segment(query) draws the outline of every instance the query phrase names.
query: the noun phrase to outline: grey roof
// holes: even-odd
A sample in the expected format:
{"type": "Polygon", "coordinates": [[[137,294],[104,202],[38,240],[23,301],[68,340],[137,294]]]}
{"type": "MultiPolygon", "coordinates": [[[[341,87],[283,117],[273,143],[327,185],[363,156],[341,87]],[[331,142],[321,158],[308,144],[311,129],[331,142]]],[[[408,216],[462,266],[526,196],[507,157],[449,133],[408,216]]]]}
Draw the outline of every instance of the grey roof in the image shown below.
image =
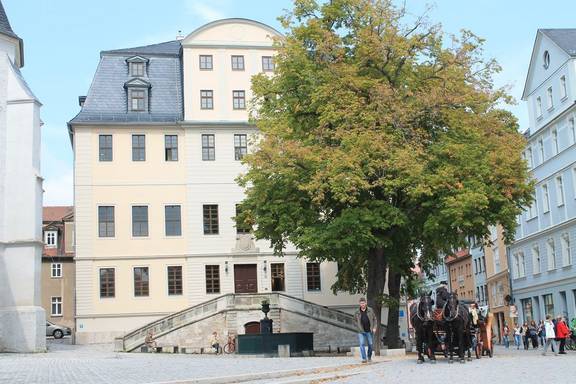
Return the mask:
{"type": "Polygon", "coordinates": [[[111,54],[124,55],[126,54],[131,55],[162,55],[179,56],[181,49],[181,44],[179,40],[171,41],[155,44],[137,47],[121,49],[104,51],[101,52],[101,55],[111,54]]]}
{"type": "Polygon", "coordinates": [[[72,119],[69,123],[103,123],[176,122],[183,120],[183,97],[181,60],[179,54],[174,56],[174,52],[180,52],[180,45],[179,41],[165,43],[148,46],[101,52],[101,59],[83,107],[76,117],[72,119]],[[149,59],[147,66],[147,75],[141,78],[150,84],[148,112],[129,112],[125,83],[134,78],[129,75],[126,59],[137,54],[149,59]]]}
{"type": "Polygon", "coordinates": [[[562,49],[571,56],[576,56],[576,28],[567,28],[565,29],[540,29],[540,31],[552,40],[562,49]]]}
{"type": "Polygon", "coordinates": [[[0,33],[19,39],[19,38],[14,32],[12,29],[6,14],[3,6],[1,0],[0,1],[0,33]]]}

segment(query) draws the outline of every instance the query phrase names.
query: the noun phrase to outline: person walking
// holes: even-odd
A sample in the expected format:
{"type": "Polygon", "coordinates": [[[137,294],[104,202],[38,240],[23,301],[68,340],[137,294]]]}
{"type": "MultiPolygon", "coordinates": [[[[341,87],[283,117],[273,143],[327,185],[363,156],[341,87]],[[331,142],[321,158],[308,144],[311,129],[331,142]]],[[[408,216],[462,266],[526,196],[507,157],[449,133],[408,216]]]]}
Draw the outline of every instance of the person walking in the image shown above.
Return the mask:
{"type": "Polygon", "coordinates": [[[541,319],[540,321],[537,330],[538,334],[539,342],[542,347],[544,346],[545,342],[545,328],[544,323],[541,319]]]}
{"type": "Polygon", "coordinates": [[[565,350],[566,338],[570,336],[570,331],[564,320],[561,315],[557,315],[556,327],[557,329],[556,336],[560,343],[559,348],[559,354],[566,354],[565,350]]]}
{"type": "Polygon", "coordinates": [[[514,327],[514,338],[515,344],[518,350],[520,348],[521,340],[522,332],[521,334],[522,328],[516,323],[514,327]]]}
{"type": "Polygon", "coordinates": [[[529,339],[530,339],[532,343],[533,349],[537,349],[538,347],[538,341],[537,328],[536,324],[534,320],[532,320],[528,328],[529,339]]]}
{"type": "Polygon", "coordinates": [[[507,348],[508,350],[509,346],[509,336],[510,330],[507,324],[505,323],[504,322],[503,333],[503,343],[506,349],[507,348]]]}
{"type": "Polygon", "coordinates": [[[551,345],[552,350],[555,356],[559,355],[557,351],[557,346],[555,338],[556,337],[554,329],[554,324],[551,319],[551,315],[546,315],[546,321],[544,322],[546,339],[543,350],[542,355],[545,356],[549,345],[551,345]]]}
{"type": "Polygon", "coordinates": [[[373,335],[376,331],[378,325],[376,316],[372,308],[368,307],[365,297],[359,300],[359,307],[354,316],[358,331],[359,344],[362,363],[366,363],[371,361],[373,346],[373,335]],[[368,348],[367,355],[365,348],[366,344],[368,348]]]}
{"type": "Polygon", "coordinates": [[[529,331],[528,324],[526,321],[522,326],[521,330],[521,334],[523,338],[524,348],[526,350],[528,350],[529,342],[529,331]]]}

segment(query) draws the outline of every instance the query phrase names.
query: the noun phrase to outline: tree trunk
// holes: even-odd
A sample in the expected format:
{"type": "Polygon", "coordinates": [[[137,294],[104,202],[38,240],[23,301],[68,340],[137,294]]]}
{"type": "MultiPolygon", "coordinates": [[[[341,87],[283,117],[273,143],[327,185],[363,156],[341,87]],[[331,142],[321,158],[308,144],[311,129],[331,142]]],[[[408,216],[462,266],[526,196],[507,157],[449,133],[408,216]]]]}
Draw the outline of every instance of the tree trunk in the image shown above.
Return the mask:
{"type": "Polygon", "coordinates": [[[384,252],[383,248],[377,248],[370,250],[367,266],[367,303],[374,311],[377,319],[378,325],[376,333],[374,336],[374,350],[376,355],[379,356],[381,347],[381,327],[382,321],[381,317],[382,309],[382,301],[386,278],[387,261],[384,252]]]}
{"type": "Polygon", "coordinates": [[[388,316],[386,334],[386,343],[389,349],[400,348],[399,342],[399,314],[400,292],[402,274],[398,270],[391,269],[388,278],[388,293],[391,303],[388,309],[388,316]]]}

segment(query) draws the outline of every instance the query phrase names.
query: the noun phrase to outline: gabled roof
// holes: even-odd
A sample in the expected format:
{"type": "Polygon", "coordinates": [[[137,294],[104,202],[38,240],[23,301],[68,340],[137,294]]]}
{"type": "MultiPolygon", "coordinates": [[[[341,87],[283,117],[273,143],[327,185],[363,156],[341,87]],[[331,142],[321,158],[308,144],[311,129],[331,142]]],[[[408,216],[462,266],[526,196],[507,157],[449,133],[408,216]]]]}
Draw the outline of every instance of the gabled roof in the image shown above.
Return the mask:
{"type": "Polygon", "coordinates": [[[151,86],[151,84],[149,82],[139,78],[134,78],[124,83],[124,86],[127,87],[133,87],[146,88],[150,88],[151,86]]]}
{"type": "Polygon", "coordinates": [[[564,29],[540,29],[541,32],[548,37],[557,45],[572,57],[576,57],[576,28],[568,28],[564,29]]]}
{"type": "Polygon", "coordinates": [[[49,206],[47,207],[43,207],[43,222],[51,222],[60,221],[67,216],[73,212],[73,206],[49,206]]]}
{"type": "Polygon", "coordinates": [[[19,39],[19,38],[14,32],[12,29],[8,19],[1,1],[0,2],[0,33],[19,39]]]}
{"type": "Polygon", "coordinates": [[[149,45],[130,48],[102,51],[100,56],[107,55],[124,55],[128,56],[141,55],[158,55],[179,56],[181,49],[181,44],[179,40],[170,41],[156,44],[149,45]]]}

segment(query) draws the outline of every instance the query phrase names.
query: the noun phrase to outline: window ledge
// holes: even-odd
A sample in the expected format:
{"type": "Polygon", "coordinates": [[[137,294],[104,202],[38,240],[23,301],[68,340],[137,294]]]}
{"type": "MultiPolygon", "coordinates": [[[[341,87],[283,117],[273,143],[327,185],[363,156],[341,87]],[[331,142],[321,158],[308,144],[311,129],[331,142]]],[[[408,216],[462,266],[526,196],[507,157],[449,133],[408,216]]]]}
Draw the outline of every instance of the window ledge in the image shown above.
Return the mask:
{"type": "Polygon", "coordinates": [[[537,118],[537,121],[541,121],[543,119],[543,115],[538,115],[540,116],[537,116],[536,120],[537,118]]]}
{"type": "Polygon", "coordinates": [[[554,106],[550,107],[546,110],[549,112],[555,111],[554,110],[554,106]]]}
{"type": "Polygon", "coordinates": [[[63,315],[61,314],[55,315],[57,314],[51,314],[50,317],[63,317],[63,315]]]}
{"type": "Polygon", "coordinates": [[[572,266],[572,264],[567,264],[569,265],[565,265],[561,268],[564,270],[566,269],[570,269],[572,266]]]}
{"type": "Polygon", "coordinates": [[[536,216],[532,217],[527,219],[526,222],[529,222],[538,218],[537,214],[536,216]]]}
{"type": "Polygon", "coordinates": [[[562,102],[566,101],[568,99],[568,95],[563,96],[560,100],[562,102]]]}
{"type": "Polygon", "coordinates": [[[562,207],[566,204],[562,203],[560,204],[558,204],[557,207],[562,207]]]}

